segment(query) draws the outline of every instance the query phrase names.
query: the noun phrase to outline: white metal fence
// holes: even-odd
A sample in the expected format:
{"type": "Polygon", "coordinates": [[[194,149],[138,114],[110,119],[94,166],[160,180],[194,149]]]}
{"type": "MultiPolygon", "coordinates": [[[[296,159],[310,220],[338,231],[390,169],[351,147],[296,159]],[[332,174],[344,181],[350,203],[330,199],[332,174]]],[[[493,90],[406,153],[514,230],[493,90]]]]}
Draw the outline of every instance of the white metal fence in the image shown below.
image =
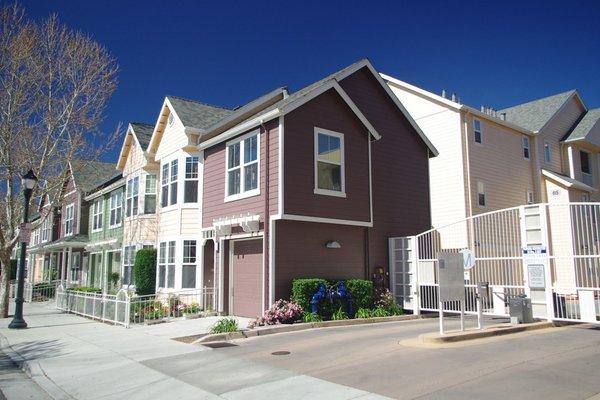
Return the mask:
{"type": "MultiPolygon", "coordinates": [[[[437,254],[441,251],[457,252],[468,248],[475,254],[475,267],[465,274],[465,297],[467,313],[476,313],[475,287],[478,282],[489,282],[489,292],[482,309],[486,314],[504,316],[508,315],[508,299],[512,296],[524,295],[531,298],[534,316],[543,319],[591,322],[600,322],[600,203],[571,203],[567,204],[539,204],[516,207],[477,215],[447,226],[430,230],[415,236],[390,239],[390,256],[391,286],[399,304],[416,313],[438,310],[437,254]]],[[[460,306],[458,302],[444,302],[444,312],[460,312],[460,306]]]]}
{"type": "MultiPolygon", "coordinates": [[[[54,280],[52,281],[46,281],[33,283],[31,282],[25,282],[23,296],[25,302],[40,302],[54,300],[57,287],[61,284],[61,280],[54,280]]],[[[16,294],[17,281],[11,281],[10,284],[9,294],[10,298],[14,298],[16,294]]]]}
{"type": "Polygon", "coordinates": [[[70,289],[61,284],[56,290],[56,308],[62,311],[75,314],[105,322],[127,327],[134,324],[184,317],[193,318],[211,310],[214,302],[214,292],[213,288],[183,290],[175,292],[154,294],[145,296],[138,296],[122,288],[116,295],[79,291],[74,288],[70,289]]]}

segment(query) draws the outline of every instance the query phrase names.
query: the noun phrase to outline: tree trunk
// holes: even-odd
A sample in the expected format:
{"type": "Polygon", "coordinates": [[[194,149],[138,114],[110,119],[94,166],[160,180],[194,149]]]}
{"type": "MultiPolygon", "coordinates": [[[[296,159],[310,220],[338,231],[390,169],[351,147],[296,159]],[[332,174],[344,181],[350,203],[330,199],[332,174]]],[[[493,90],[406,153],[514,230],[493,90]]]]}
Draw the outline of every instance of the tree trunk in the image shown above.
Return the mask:
{"type": "Polygon", "coordinates": [[[9,300],[10,278],[10,255],[0,255],[0,263],[1,267],[0,274],[0,318],[7,318],[9,314],[9,300]]]}

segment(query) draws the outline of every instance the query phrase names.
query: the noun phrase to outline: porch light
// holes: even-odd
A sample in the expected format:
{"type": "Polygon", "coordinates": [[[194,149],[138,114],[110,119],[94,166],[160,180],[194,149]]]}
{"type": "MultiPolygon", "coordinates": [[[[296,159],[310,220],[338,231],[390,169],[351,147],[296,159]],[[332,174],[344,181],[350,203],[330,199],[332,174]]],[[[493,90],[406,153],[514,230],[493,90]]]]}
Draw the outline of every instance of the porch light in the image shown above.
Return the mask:
{"type": "Polygon", "coordinates": [[[330,241],[326,243],[325,247],[331,249],[337,249],[341,248],[341,246],[339,242],[335,241],[330,241]]]}
{"type": "Polygon", "coordinates": [[[29,170],[26,174],[22,176],[22,185],[27,189],[32,190],[35,186],[38,180],[38,179],[35,175],[32,170],[29,170]]]}

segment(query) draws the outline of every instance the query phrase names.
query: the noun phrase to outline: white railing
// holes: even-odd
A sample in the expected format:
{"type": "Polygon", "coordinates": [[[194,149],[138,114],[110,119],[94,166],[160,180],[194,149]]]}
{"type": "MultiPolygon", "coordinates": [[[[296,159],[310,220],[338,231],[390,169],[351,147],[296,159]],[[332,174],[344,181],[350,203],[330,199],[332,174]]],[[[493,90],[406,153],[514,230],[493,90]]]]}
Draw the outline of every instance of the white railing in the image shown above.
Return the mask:
{"type": "MultiPolygon", "coordinates": [[[[415,236],[390,239],[390,258],[391,286],[399,304],[416,313],[438,310],[438,285],[437,256],[440,251],[458,252],[464,249],[470,249],[475,256],[475,266],[465,276],[465,300],[467,313],[475,313],[475,287],[478,282],[489,282],[489,293],[483,305],[484,314],[508,316],[508,300],[515,296],[531,297],[534,316],[546,319],[593,322],[600,322],[600,203],[569,203],[565,204],[541,204],[521,206],[477,215],[449,225],[427,231],[415,236]],[[544,272],[545,288],[529,284],[531,267],[541,268],[544,272]],[[531,248],[543,249],[544,253],[534,259],[523,251],[531,248]]],[[[459,302],[445,302],[443,306],[446,312],[460,312],[459,302]]]]}
{"type": "MultiPolygon", "coordinates": [[[[40,302],[53,300],[55,297],[56,288],[61,284],[61,280],[52,280],[54,281],[35,282],[37,283],[25,282],[24,285],[23,297],[25,302],[40,302]]],[[[17,281],[11,281],[10,285],[9,294],[10,298],[14,298],[16,295],[17,281]]]]}
{"type": "Polygon", "coordinates": [[[167,320],[178,318],[194,318],[211,311],[214,299],[214,288],[194,289],[140,296],[126,290],[122,289],[115,295],[77,291],[76,288],[66,290],[62,284],[56,290],[56,308],[63,311],[106,322],[127,327],[132,324],[149,323],[153,321],[167,320]]]}

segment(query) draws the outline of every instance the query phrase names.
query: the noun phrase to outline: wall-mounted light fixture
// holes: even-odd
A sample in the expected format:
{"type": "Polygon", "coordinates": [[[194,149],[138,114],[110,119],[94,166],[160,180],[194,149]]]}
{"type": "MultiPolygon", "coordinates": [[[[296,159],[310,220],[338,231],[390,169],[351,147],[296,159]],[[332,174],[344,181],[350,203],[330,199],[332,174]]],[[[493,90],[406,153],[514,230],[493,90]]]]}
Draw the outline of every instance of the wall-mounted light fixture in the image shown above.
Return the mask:
{"type": "Polygon", "coordinates": [[[326,248],[333,249],[337,249],[341,248],[341,246],[339,242],[335,241],[328,241],[325,245],[326,248]]]}

